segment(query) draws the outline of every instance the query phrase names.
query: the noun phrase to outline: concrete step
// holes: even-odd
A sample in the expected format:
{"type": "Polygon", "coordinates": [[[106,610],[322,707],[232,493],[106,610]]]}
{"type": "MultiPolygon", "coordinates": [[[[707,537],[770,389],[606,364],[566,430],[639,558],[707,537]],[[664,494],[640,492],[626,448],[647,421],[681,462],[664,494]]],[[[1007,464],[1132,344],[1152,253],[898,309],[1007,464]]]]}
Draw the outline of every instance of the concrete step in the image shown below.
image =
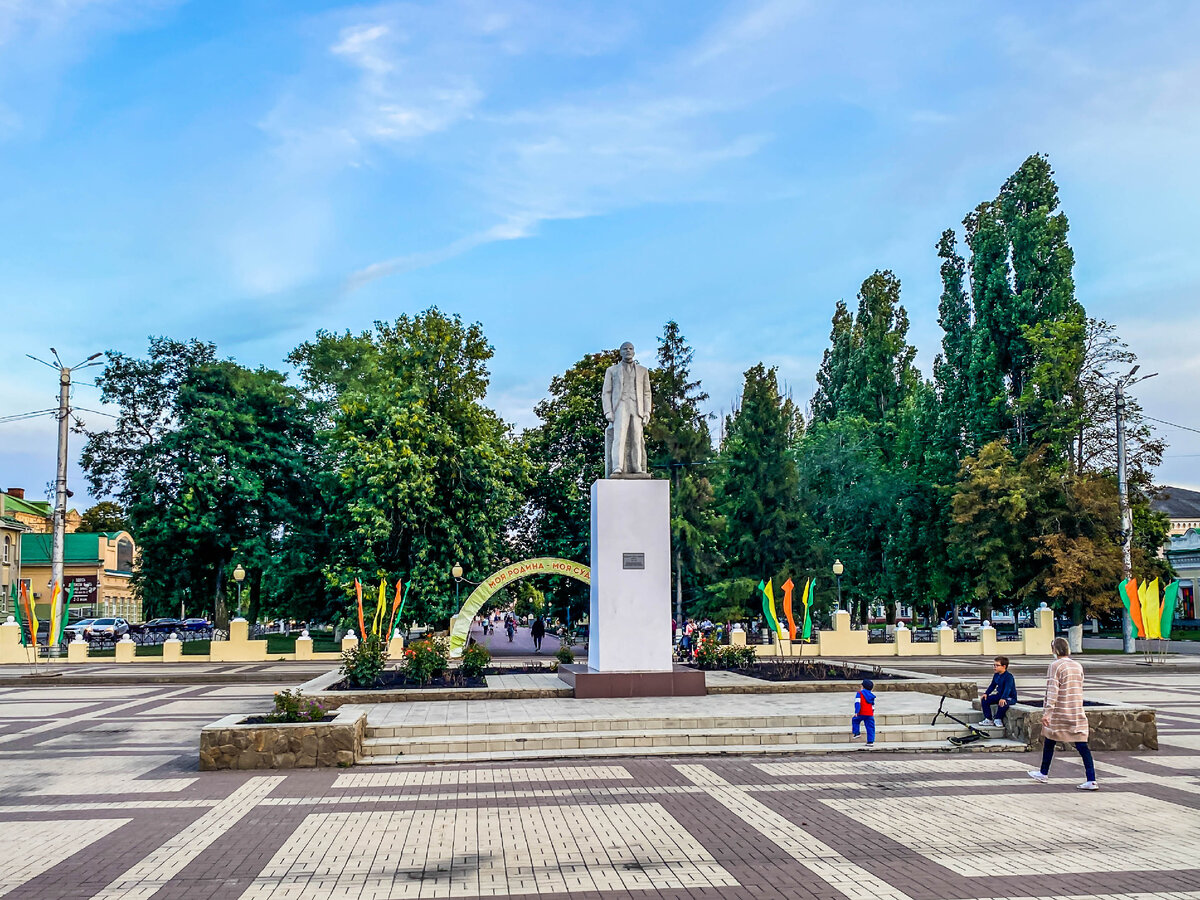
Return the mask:
{"type": "MultiPolygon", "coordinates": [[[[662,747],[678,747],[696,749],[711,747],[849,743],[849,731],[844,722],[838,726],[796,727],[677,729],[648,729],[637,732],[602,730],[583,732],[536,732],[512,731],[506,734],[484,735],[450,735],[394,738],[368,736],[364,743],[364,754],[369,755],[407,755],[480,753],[500,753],[525,750],[555,754],[565,750],[662,747]]],[[[908,725],[877,729],[876,744],[946,740],[965,731],[959,726],[908,725]]],[[[994,737],[1002,737],[1002,729],[990,727],[983,729],[994,737]]]]}
{"type": "Polygon", "coordinates": [[[531,760],[681,756],[719,756],[815,754],[854,752],[878,753],[911,752],[1021,752],[1026,749],[1024,743],[1003,739],[994,739],[957,747],[944,740],[913,740],[879,744],[877,735],[877,744],[869,749],[862,743],[832,742],[815,742],[784,744],[756,744],[709,746],[653,746],[582,748],[563,748],[551,751],[531,749],[504,751],[370,755],[361,760],[360,765],[429,765],[531,760]]]}
{"type": "MultiPolygon", "coordinates": [[[[629,732],[641,734],[648,730],[692,731],[723,728],[747,731],[764,728],[777,727],[801,729],[836,727],[848,730],[849,714],[778,714],[780,715],[735,717],[721,716],[617,719],[613,718],[586,718],[536,722],[491,722],[389,726],[368,724],[367,733],[368,738],[418,738],[433,737],[443,741],[453,737],[510,734],[518,730],[523,735],[570,732],[629,732]]],[[[893,713],[875,715],[877,728],[928,725],[933,713],[893,713]]],[[[958,714],[963,720],[974,724],[982,720],[981,712],[973,710],[958,714]]]]}

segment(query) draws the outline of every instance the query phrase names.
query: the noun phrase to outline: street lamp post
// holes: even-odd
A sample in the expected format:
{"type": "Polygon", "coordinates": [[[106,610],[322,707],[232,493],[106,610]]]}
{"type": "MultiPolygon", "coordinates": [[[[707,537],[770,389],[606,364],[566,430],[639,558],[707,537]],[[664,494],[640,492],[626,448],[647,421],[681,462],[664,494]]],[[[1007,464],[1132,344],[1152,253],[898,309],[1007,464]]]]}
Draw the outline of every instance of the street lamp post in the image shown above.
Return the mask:
{"type": "Polygon", "coordinates": [[[247,573],[239,562],[233,573],[233,577],[237,585],[238,595],[238,618],[243,618],[242,607],[242,583],[247,573]]]}
{"type": "Polygon", "coordinates": [[[464,570],[461,564],[456,563],[452,568],[451,572],[456,584],[456,608],[459,604],[459,600],[461,583],[463,579],[464,570]]]}
{"type": "Polygon", "coordinates": [[[841,577],[844,571],[844,566],[839,559],[836,559],[832,567],[832,571],[836,578],[837,582],[837,602],[838,610],[842,609],[841,577]]]}
{"type": "MultiPolygon", "coordinates": [[[[1131,545],[1132,541],[1132,512],[1128,503],[1127,464],[1127,453],[1125,431],[1126,398],[1124,392],[1127,387],[1155,376],[1159,373],[1133,378],[1141,366],[1135,365],[1125,376],[1117,380],[1115,387],[1115,400],[1118,476],[1118,498],[1121,523],[1121,541],[1124,578],[1128,580],[1132,575],[1131,545]]],[[[1125,609],[1122,616],[1123,652],[1136,653],[1136,635],[1129,611],[1125,609]]]]}

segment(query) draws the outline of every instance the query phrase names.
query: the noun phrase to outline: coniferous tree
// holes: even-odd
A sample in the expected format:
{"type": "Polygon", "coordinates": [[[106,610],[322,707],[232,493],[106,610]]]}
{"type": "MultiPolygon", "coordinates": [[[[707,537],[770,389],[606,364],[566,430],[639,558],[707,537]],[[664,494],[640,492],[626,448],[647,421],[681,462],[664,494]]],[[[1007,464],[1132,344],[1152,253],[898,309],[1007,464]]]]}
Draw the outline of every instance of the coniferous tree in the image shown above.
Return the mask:
{"type": "Polygon", "coordinates": [[[668,321],[659,340],[657,368],[651,370],[654,410],[646,440],[651,466],[662,467],[671,479],[671,525],[675,575],[676,619],[683,622],[685,592],[689,601],[696,599],[701,586],[715,574],[717,562],[717,537],[721,522],[714,509],[714,494],[708,471],[714,452],[706,415],[700,405],[709,398],[698,381],[691,380],[692,349],[687,344],[676,321],[668,321]]]}
{"type": "Polygon", "coordinates": [[[775,370],[760,363],[747,370],[740,406],[727,421],[725,438],[720,450],[721,473],[718,486],[718,508],[726,524],[722,543],[725,578],[711,588],[729,604],[754,608],[753,589],[760,579],[794,571],[800,563],[806,536],[801,533],[802,516],[798,504],[798,473],[792,450],[802,431],[802,423],[794,404],[780,394],[775,370]]]}

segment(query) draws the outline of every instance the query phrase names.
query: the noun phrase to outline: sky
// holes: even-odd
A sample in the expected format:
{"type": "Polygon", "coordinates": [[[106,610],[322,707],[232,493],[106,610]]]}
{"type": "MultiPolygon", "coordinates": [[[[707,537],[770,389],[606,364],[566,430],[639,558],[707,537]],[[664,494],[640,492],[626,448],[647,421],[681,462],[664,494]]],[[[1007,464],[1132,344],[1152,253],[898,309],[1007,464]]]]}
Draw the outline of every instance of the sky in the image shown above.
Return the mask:
{"type": "MultiPolygon", "coordinates": [[[[0,418],[56,405],[57,375],[25,355],[76,362],[99,350],[144,355],[149,335],[209,339],[242,364],[286,368],[286,353],[321,329],[355,331],[433,306],[481,323],[495,350],[489,401],[510,423],[528,428],[552,377],[586,354],[631,340],[648,364],[665,321],[678,320],[715,413],[732,407],[748,367],[766,361],[801,402],[810,398],[836,300],[853,301],[861,281],[878,268],[898,275],[920,366],[927,374],[939,347],[937,238],[998,188],[1031,152],[1048,153],[1071,227],[1077,294],[1090,315],[1111,321],[1153,378],[1133,390],[1171,445],[1157,480],[1200,489],[1200,431],[1200,412],[1195,389],[1200,369],[1200,106],[1194,99],[1200,80],[1200,4],[1188,2],[978,3],[796,2],[446,0],[354,5],[297,0],[0,0],[0,418]]],[[[43,417],[0,424],[0,481],[41,499],[54,475],[55,422],[43,417]]],[[[105,427],[92,369],[80,373],[72,400],[87,427],[105,427]]],[[[70,480],[78,507],[91,503],[72,435],[70,480]]]]}

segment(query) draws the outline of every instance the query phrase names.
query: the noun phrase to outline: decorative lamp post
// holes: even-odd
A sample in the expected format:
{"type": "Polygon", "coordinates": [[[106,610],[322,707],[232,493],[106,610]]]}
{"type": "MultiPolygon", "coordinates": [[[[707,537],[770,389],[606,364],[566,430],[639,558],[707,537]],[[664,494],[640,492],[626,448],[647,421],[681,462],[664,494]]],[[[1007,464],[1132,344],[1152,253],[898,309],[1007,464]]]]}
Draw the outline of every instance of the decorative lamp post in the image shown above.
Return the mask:
{"type": "Polygon", "coordinates": [[[451,572],[456,584],[456,607],[459,607],[459,599],[461,583],[463,579],[464,571],[463,567],[458,562],[452,568],[451,572]]]}
{"type": "Polygon", "coordinates": [[[832,567],[832,571],[836,578],[837,582],[837,600],[838,610],[842,610],[841,578],[844,571],[844,566],[839,559],[836,559],[832,567]]]}
{"type": "Polygon", "coordinates": [[[242,618],[242,584],[247,573],[239,562],[233,573],[233,578],[237,584],[238,592],[238,618],[242,618]]]}

